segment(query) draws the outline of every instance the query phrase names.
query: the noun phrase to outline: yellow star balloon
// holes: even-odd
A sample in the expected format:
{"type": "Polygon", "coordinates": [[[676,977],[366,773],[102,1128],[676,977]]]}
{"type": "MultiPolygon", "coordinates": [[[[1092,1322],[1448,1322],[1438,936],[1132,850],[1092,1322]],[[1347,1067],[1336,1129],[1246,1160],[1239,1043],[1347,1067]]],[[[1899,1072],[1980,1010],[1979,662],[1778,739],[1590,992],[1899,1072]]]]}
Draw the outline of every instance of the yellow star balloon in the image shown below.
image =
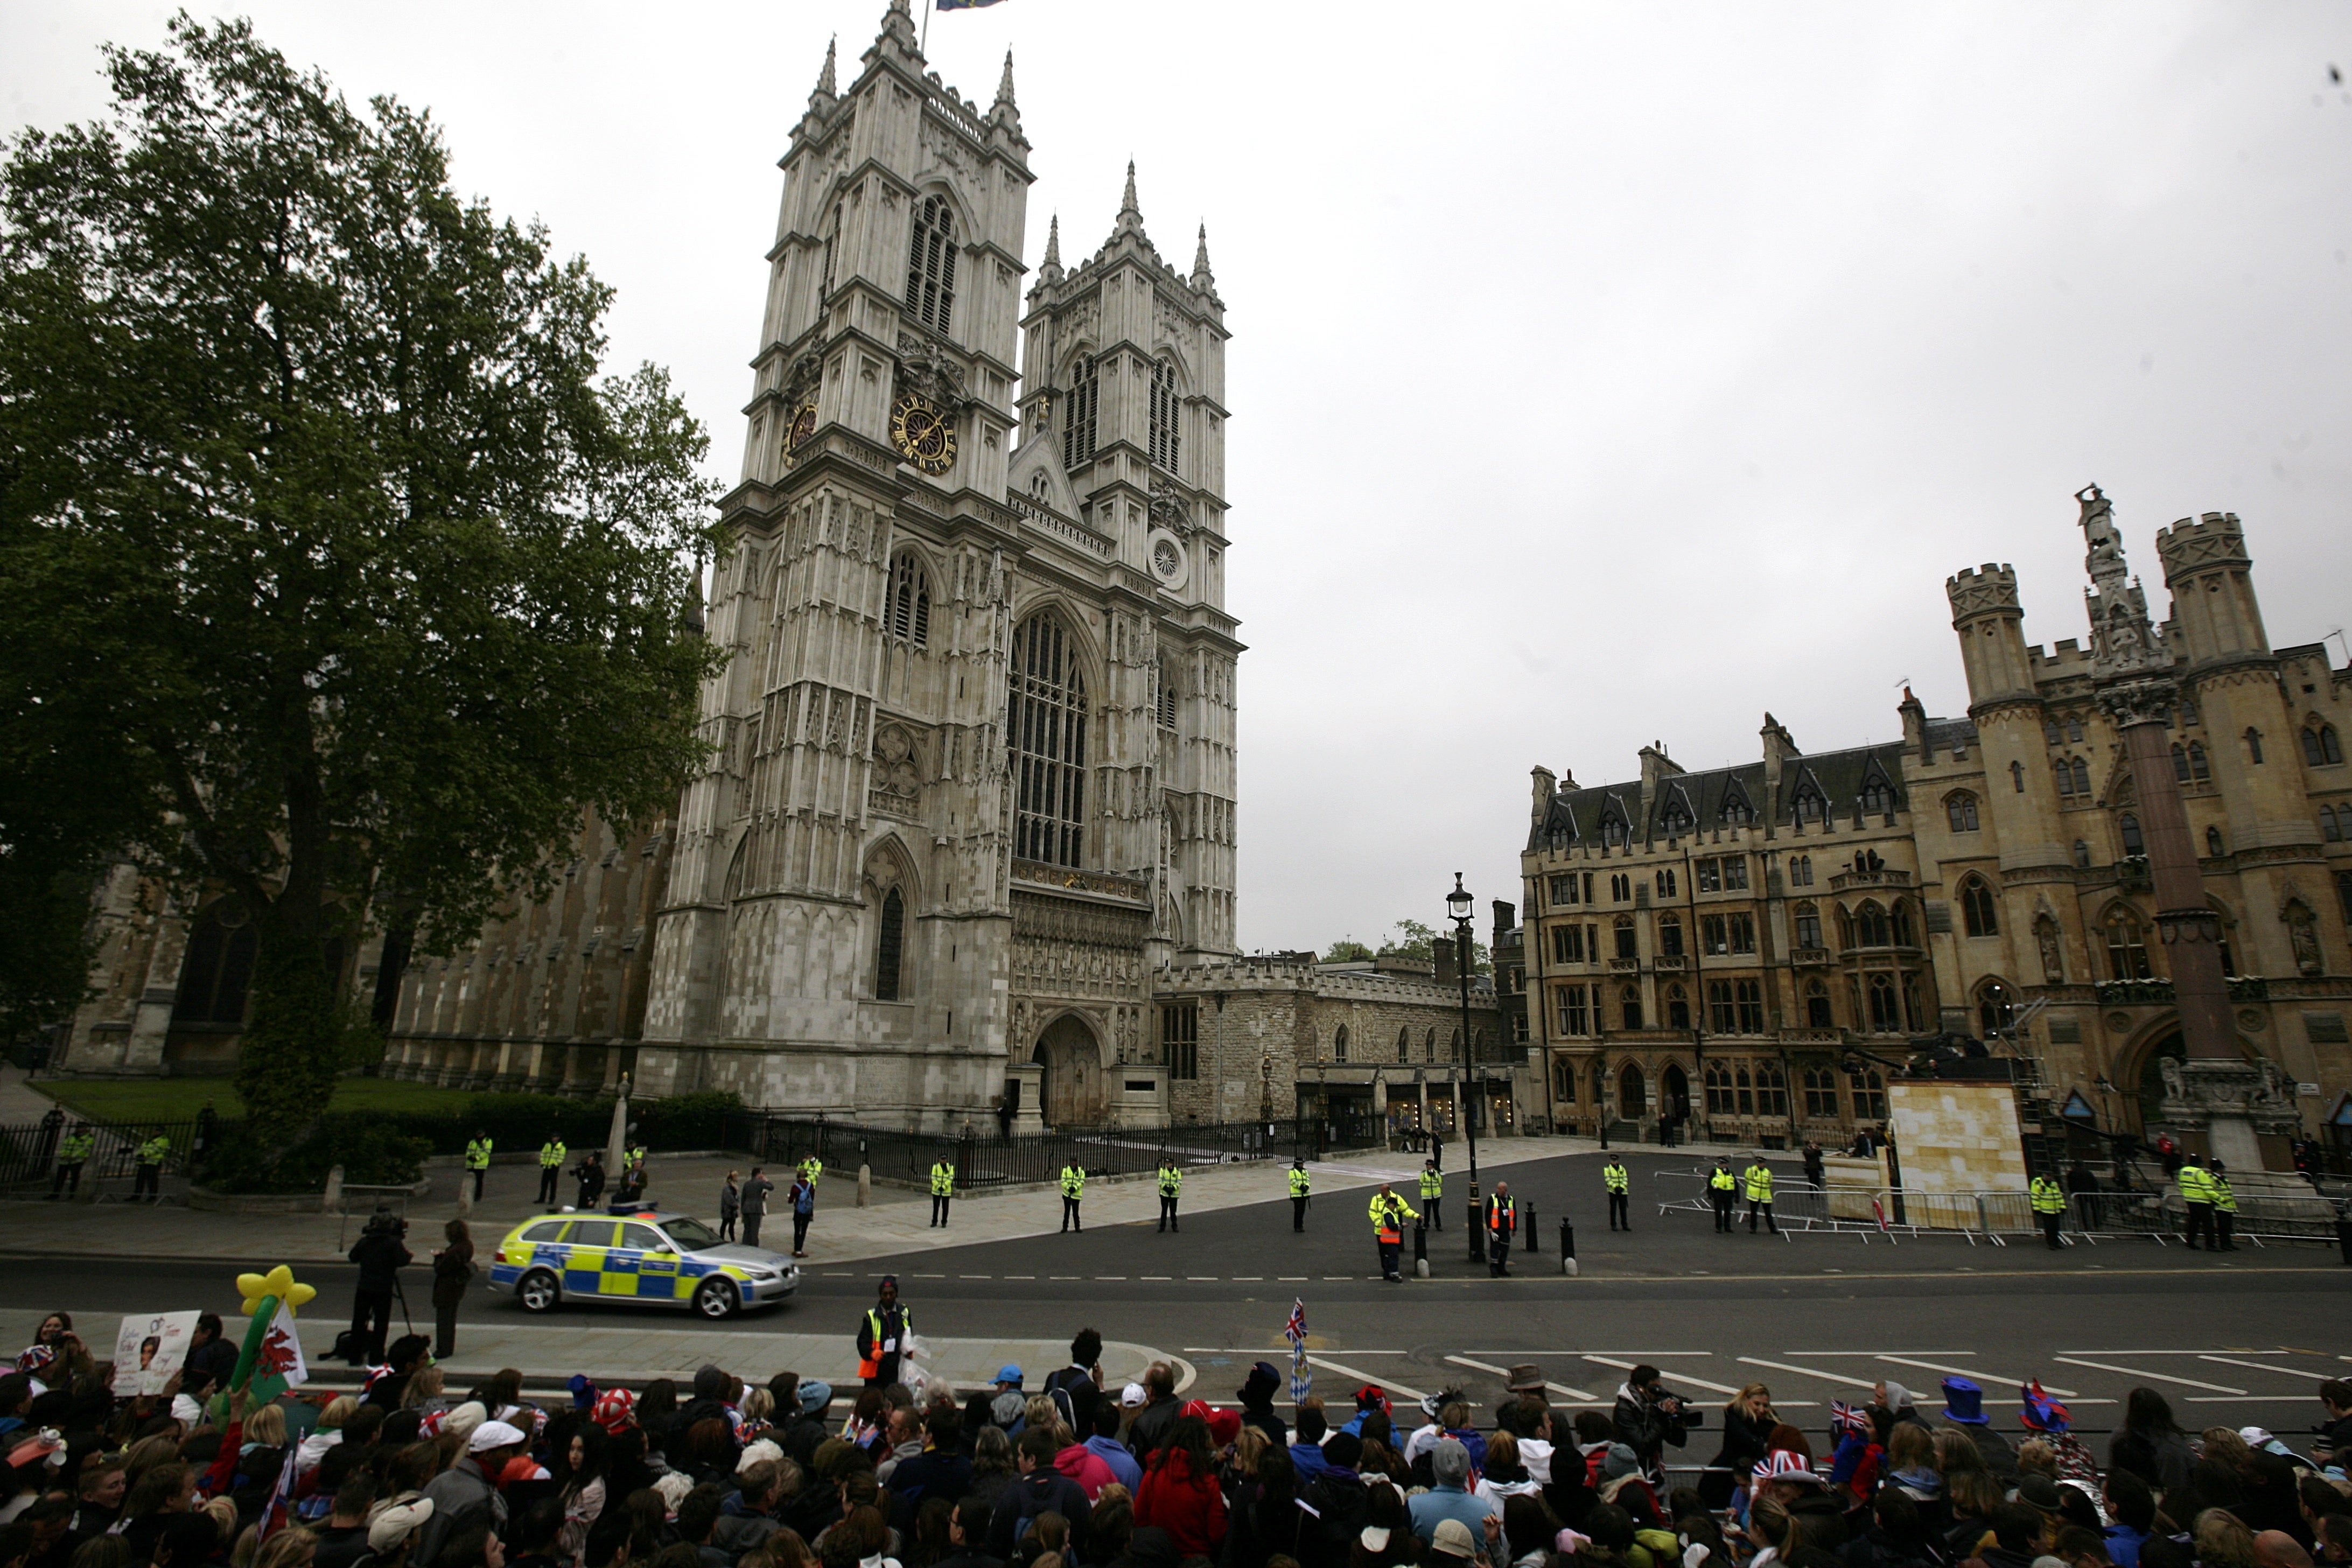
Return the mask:
{"type": "Polygon", "coordinates": [[[237,1275],[236,1285],[243,1298],[242,1310],[248,1317],[258,1310],[264,1299],[274,1297],[284,1303],[291,1312],[313,1299],[317,1293],[315,1288],[296,1281],[289,1266],[280,1264],[266,1275],[248,1273],[237,1275]]]}

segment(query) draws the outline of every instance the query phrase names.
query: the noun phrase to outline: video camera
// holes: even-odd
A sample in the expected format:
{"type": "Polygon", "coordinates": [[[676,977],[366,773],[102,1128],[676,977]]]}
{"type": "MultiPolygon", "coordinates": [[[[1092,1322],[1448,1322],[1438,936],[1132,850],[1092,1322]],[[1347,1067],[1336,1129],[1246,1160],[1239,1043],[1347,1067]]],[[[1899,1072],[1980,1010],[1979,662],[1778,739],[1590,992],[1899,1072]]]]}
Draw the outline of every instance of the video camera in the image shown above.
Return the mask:
{"type": "Polygon", "coordinates": [[[407,1218],[395,1215],[387,1210],[377,1210],[368,1220],[363,1227],[363,1234],[390,1237],[404,1240],[409,1229],[407,1218]]]}

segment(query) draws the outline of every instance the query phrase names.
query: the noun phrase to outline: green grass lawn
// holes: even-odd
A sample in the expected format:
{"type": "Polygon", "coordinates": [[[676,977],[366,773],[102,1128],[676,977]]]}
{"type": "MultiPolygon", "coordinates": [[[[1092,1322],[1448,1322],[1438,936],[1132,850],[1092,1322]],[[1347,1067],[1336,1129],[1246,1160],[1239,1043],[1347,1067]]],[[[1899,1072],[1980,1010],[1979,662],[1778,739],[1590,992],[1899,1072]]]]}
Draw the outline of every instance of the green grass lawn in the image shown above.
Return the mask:
{"type": "MultiPolygon", "coordinates": [[[[76,1110],[108,1121],[193,1121],[209,1098],[224,1119],[237,1119],[245,1110],[230,1078],[184,1078],[115,1079],[42,1079],[30,1086],[76,1110]]],[[[338,1080],[331,1108],[346,1111],[460,1111],[472,1098],[470,1092],[404,1081],[347,1077],[338,1080]]]]}

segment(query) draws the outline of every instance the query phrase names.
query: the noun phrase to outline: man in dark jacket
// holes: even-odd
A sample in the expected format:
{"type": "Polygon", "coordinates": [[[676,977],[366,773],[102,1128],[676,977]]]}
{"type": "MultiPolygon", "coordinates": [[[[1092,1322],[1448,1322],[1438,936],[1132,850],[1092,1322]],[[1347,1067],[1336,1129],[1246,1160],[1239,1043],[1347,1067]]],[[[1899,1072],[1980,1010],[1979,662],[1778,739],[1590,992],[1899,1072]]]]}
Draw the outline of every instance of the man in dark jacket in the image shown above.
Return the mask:
{"type": "Polygon", "coordinates": [[[899,1461],[892,1471],[887,1489],[891,1496],[890,1521],[904,1537],[911,1539],[915,1512],[927,1499],[961,1500],[971,1479],[971,1464],[961,1449],[962,1422],[961,1412],[951,1405],[938,1405],[923,1418],[924,1441],[921,1452],[899,1461]]]}
{"type": "Polygon", "coordinates": [[[1087,1523],[1091,1506],[1082,1487],[1056,1468],[1055,1460],[1059,1447],[1052,1431],[1033,1429],[1023,1434],[1016,1446],[1015,1460],[1021,1477],[992,1513],[990,1550],[1008,1559],[1035,1517],[1048,1511],[1061,1514],[1069,1523],[1068,1553],[1074,1558],[1084,1560],[1087,1523]]]}
{"type": "Polygon", "coordinates": [[[1102,1396],[1098,1364],[1102,1345],[1101,1335],[1090,1327],[1082,1329],[1071,1342],[1072,1363],[1047,1375],[1043,1390],[1061,1406],[1075,1433],[1092,1432],[1095,1410],[1102,1396]]]}
{"type": "Polygon", "coordinates": [[[217,1314],[207,1312],[200,1315],[196,1322],[184,1363],[189,1370],[205,1373],[215,1388],[226,1388],[233,1374],[239,1353],[239,1346],[224,1339],[222,1321],[217,1314]]]}
{"type": "Polygon", "coordinates": [[[759,1235],[765,1214],[769,1194],[774,1191],[774,1184],[764,1175],[762,1167],[753,1167],[748,1178],[742,1183],[740,1195],[742,1245],[755,1247],[759,1245],[759,1235]]]}
{"type": "Polygon", "coordinates": [[[1147,1368],[1141,1380],[1148,1399],[1145,1406],[1134,1418],[1129,1432],[1129,1445],[1139,1460],[1146,1460],[1166,1439],[1181,1408],[1175,1396],[1173,1371],[1164,1363],[1155,1363],[1147,1368]]]}
{"type": "Polygon", "coordinates": [[[991,1510],[983,1499],[968,1496],[957,1501],[950,1521],[949,1538],[953,1552],[934,1568],[1002,1568],[1002,1560],[986,1554],[984,1549],[989,1538],[992,1521],[991,1510]]]}
{"type": "Polygon", "coordinates": [[[1278,1448],[1286,1447],[1289,1442],[1286,1425],[1273,1408],[1274,1395],[1283,1388],[1283,1376],[1270,1363],[1260,1361],[1253,1365],[1236,1396],[1241,1404],[1244,1425],[1255,1427],[1265,1433],[1273,1446],[1278,1448]]]}
{"type": "Polygon", "coordinates": [[[372,1553],[368,1542],[368,1512],[377,1495],[373,1475],[364,1469],[346,1479],[335,1493],[328,1522],[320,1534],[312,1568],[355,1568],[359,1562],[372,1553]]]}
{"type": "Polygon", "coordinates": [[[404,1244],[405,1222],[394,1215],[388,1208],[378,1207],[347,1256],[359,1268],[351,1328],[352,1365],[373,1363],[383,1355],[391,1308],[397,1285],[397,1270],[414,1262],[413,1256],[404,1244]]]}
{"type": "Polygon", "coordinates": [[[1644,1363],[1636,1365],[1617,1392],[1612,1415],[1614,1437],[1633,1449],[1645,1474],[1657,1475],[1662,1449],[1667,1443],[1679,1448],[1686,1443],[1687,1425],[1681,1399],[1664,1390],[1657,1367],[1644,1363]]]}
{"type": "Polygon", "coordinates": [[[424,1335],[407,1334],[393,1342],[384,1355],[384,1372],[367,1384],[363,1402],[388,1411],[398,1411],[409,1379],[430,1361],[430,1342],[424,1335]]]}

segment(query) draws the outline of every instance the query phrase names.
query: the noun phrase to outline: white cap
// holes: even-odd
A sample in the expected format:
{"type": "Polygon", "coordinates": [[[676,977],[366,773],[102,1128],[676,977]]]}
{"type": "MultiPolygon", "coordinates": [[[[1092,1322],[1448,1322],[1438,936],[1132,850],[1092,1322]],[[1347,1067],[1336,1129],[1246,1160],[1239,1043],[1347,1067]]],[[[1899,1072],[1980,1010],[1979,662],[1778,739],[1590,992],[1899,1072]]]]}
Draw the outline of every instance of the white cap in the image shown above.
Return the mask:
{"type": "Polygon", "coordinates": [[[467,1438],[468,1453],[478,1453],[493,1448],[521,1444],[527,1440],[525,1435],[514,1426],[500,1421],[488,1421],[476,1427],[467,1438]]]}
{"type": "Polygon", "coordinates": [[[1147,1394],[1140,1383],[1129,1383],[1122,1390],[1120,1403],[1123,1407],[1135,1408],[1143,1406],[1147,1402],[1147,1394]]]}
{"type": "Polygon", "coordinates": [[[394,1505],[376,1516],[368,1527],[367,1541],[371,1552],[384,1553],[393,1551],[413,1531],[428,1521],[436,1510],[431,1499],[420,1496],[409,1501],[394,1505]]]}

